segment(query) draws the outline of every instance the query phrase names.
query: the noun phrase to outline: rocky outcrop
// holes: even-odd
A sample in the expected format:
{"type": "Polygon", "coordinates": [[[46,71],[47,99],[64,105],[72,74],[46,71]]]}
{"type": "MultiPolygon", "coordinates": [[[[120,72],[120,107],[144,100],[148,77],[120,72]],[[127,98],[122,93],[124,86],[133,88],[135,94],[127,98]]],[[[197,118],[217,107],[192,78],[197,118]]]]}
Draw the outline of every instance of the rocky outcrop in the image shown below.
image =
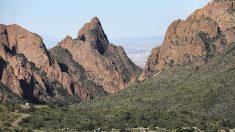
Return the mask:
{"type": "MultiPolygon", "coordinates": [[[[11,25],[7,26],[3,25],[0,25],[0,60],[1,65],[0,70],[0,80],[2,84],[10,89],[14,93],[21,97],[30,101],[36,103],[48,102],[54,98],[60,97],[60,93],[58,93],[58,89],[63,89],[61,82],[64,86],[68,85],[64,82],[66,76],[60,70],[60,68],[56,62],[48,53],[42,41],[41,37],[36,34],[32,33],[21,27],[17,25],[11,25]]],[[[80,100],[78,96],[77,100],[80,100]]]]}
{"type": "Polygon", "coordinates": [[[72,38],[68,36],[59,43],[59,47],[60,47],[68,51],[72,56],[72,58],[75,62],[80,64],[84,69],[87,75],[87,78],[92,81],[97,85],[101,86],[106,92],[111,93],[115,93],[127,86],[135,76],[141,69],[138,67],[129,59],[121,46],[117,46],[110,44],[103,30],[99,20],[96,16],[90,22],[85,24],[83,28],[79,31],[76,39],[72,39],[72,38]]]}
{"type": "Polygon", "coordinates": [[[201,9],[197,10],[185,20],[177,20],[172,23],[169,27],[165,35],[164,41],[161,47],[153,49],[148,59],[147,63],[143,72],[139,79],[142,80],[153,73],[160,71],[168,66],[177,64],[181,65],[191,63],[198,65],[206,63],[208,59],[212,57],[216,53],[222,53],[225,47],[235,42],[235,11],[234,2],[230,1],[215,1],[209,3],[201,9]]]}
{"type": "MultiPolygon", "coordinates": [[[[95,17],[91,22],[86,24],[79,32],[77,38],[73,39],[68,36],[57,46],[49,51],[46,48],[41,37],[40,36],[25,29],[17,25],[0,25],[0,83],[5,87],[18,96],[35,103],[67,100],[72,101],[90,100],[107,94],[108,93],[115,93],[122,89],[133,81],[136,74],[141,71],[126,55],[122,47],[110,44],[103,30],[100,21],[95,17]]],[[[2,100],[6,100],[9,92],[0,92],[2,100]]]]}
{"type": "Polygon", "coordinates": [[[53,56],[51,56],[45,47],[41,37],[34,33],[32,33],[21,27],[17,25],[8,25],[10,26],[1,25],[0,28],[1,37],[0,54],[0,61],[1,65],[0,70],[0,77],[1,83],[10,89],[14,93],[23,98],[36,103],[44,102],[48,102],[57,98],[61,98],[60,95],[66,95],[65,99],[70,96],[75,98],[72,99],[79,101],[82,100],[89,100],[97,96],[105,95],[105,92],[94,93],[96,92],[89,90],[90,86],[83,86],[77,82],[67,73],[62,71],[60,65],[56,61],[53,56]]]}
{"type": "Polygon", "coordinates": [[[88,100],[99,97],[100,96],[108,94],[103,90],[103,89],[101,86],[97,85],[91,80],[89,80],[86,72],[82,66],[78,63],[73,60],[71,53],[64,49],[59,46],[57,46],[49,50],[53,57],[54,56],[60,67],[62,72],[67,74],[71,79],[71,84],[72,94],[78,93],[82,99],[87,100],[88,100]]]}

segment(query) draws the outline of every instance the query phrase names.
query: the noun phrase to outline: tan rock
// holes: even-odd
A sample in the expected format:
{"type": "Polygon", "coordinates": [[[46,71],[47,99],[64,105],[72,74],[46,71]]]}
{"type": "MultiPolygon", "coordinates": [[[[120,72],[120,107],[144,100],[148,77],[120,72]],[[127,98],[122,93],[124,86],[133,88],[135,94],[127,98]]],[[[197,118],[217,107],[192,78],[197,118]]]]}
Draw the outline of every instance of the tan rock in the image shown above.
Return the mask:
{"type": "MultiPolygon", "coordinates": [[[[90,23],[88,23],[79,31],[78,36],[75,40],[68,36],[63,40],[59,46],[48,51],[45,46],[41,37],[40,36],[25,29],[17,25],[0,25],[0,84],[9,88],[9,90],[23,98],[36,103],[43,102],[52,102],[58,99],[62,101],[69,99],[70,101],[74,100],[78,101],[83,100],[88,100],[102,96],[108,93],[113,93],[117,92],[135,80],[136,74],[140,70],[127,56],[122,47],[113,45],[109,43],[98,18],[94,18],[90,23]],[[62,50],[63,54],[60,53],[62,50]]],[[[6,97],[5,93],[0,93],[6,97]]]]}
{"type": "Polygon", "coordinates": [[[53,92],[52,87],[52,82],[58,82],[63,84],[65,88],[70,89],[70,82],[64,80],[70,80],[69,76],[64,75],[61,71],[59,66],[55,60],[49,54],[42,41],[41,37],[34,33],[32,33],[21,27],[17,25],[11,25],[7,26],[3,25],[0,25],[1,38],[0,41],[0,58],[2,58],[2,62],[5,62],[5,66],[2,66],[0,70],[1,72],[1,77],[0,79],[3,84],[8,87],[11,91],[20,96],[31,101],[34,101],[42,99],[41,101],[48,101],[50,97],[53,92]],[[40,70],[35,71],[34,68],[38,68],[40,70]],[[38,82],[40,84],[34,84],[38,82]]]}
{"type": "Polygon", "coordinates": [[[165,35],[164,41],[160,48],[156,48],[152,50],[151,54],[148,59],[147,63],[143,72],[139,79],[142,80],[152,73],[157,72],[169,66],[170,65],[179,64],[181,65],[190,63],[199,64],[207,63],[205,62],[216,52],[222,52],[226,46],[230,44],[235,42],[234,36],[235,32],[234,28],[235,26],[235,11],[233,5],[234,3],[230,1],[215,1],[208,4],[201,9],[197,10],[185,20],[177,20],[172,23],[169,27],[165,35]]]}
{"type": "Polygon", "coordinates": [[[95,17],[90,22],[85,24],[83,28],[79,32],[77,38],[73,40],[71,37],[67,36],[60,44],[61,47],[69,51],[72,55],[74,60],[82,66],[88,74],[88,78],[93,81],[97,84],[102,86],[107,93],[115,93],[127,86],[133,76],[141,70],[129,59],[121,46],[117,46],[110,44],[102,28],[100,21],[95,17]]]}

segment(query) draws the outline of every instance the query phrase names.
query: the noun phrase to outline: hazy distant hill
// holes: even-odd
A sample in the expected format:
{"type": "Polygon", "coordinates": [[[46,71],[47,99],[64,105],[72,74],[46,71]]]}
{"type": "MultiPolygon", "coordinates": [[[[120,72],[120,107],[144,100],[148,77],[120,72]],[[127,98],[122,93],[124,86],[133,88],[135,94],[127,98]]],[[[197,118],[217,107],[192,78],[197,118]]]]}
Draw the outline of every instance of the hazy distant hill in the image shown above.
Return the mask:
{"type": "Polygon", "coordinates": [[[123,46],[127,54],[130,58],[131,59],[139,66],[143,68],[144,67],[147,60],[148,56],[149,55],[152,48],[157,46],[161,44],[163,40],[163,36],[154,36],[152,37],[132,37],[124,38],[114,39],[110,39],[111,42],[116,44],[119,45],[123,46]]]}

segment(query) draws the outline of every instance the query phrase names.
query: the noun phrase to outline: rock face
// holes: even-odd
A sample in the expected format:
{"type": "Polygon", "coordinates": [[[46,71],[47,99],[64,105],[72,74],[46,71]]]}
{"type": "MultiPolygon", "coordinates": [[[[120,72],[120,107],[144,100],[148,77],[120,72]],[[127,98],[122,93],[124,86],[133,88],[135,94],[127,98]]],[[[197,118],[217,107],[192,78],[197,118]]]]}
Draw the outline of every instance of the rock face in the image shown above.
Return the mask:
{"type": "Polygon", "coordinates": [[[110,44],[102,28],[98,18],[94,18],[91,22],[86,24],[79,32],[77,39],[73,40],[71,37],[67,37],[57,46],[49,51],[46,48],[41,37],[40,36],[25,29],[17,25],[0,25],[0,84],[1,88],[0,93],[0,98],[5,101],[9,100],[8,96],[10,91],[16,95],[34,103],[38,103],[56,101],[75,101],[88,100],[102,96],[108,93],[114,93],[127,86],[140,70],[126,55],[122,47],[120,47],[110,44]],[[9,91],[3,90],[7,88],[9,91]]]}
{"type": "Polygon", "coordinates": [[[208,59],[217,53],[221,53],[226,47],[235,42],[235,10],[234,1],[224,0],[226,1],[217,1],[211,2],[201,9],[197,10],[185,20],[177,20],[172,23],[167,30],[163,44],[159,47],[152,50],[151,54],[148,59],[147,63],[139,79],[142,80],[153,73],[158,72],[163,69],[171,65],[177,64],[181,65],[191,63],[198,65],[206,63],[208,59]]]}
{"type": "MultiPolygon", "coordinates": [[[[0,69],[0,77],[1,85],[3,85],[10,89],[14,93],[19,96],[25,99],[35,103],[48,102],[58,97],[62,99],[62,97],[59,92],[65,88],[67,88],[68,93],[71,93],[69,85],[69,79],[68,75],[62,73],[59,66],[55,60],[49,54],[43,43],[42,38],[36,34],[32,33],[21,27],[17,25],[11,25],[7,26],[3,25],[0,25],[0,61],[1,64],[0,69]]],[[[79,96],[73,99],[80,100],[79,96]]]]}
{"type": "Polygon", "coordinates": [[[129,59],[121,46],[117,46],[110,44],[103,30],[99,20],[96,16],[90,22],[85,24],[83,28],[79,31],[76,39],[72,39],[72,38],[68,36],[59,43],[59,47],[68,51],[71,55],[73,60],[77,63],[79,63],[86,73],[88,80],[93,81],[97,85],[101,86],[108,93],[115,93],[127,86],[135,76],[141,69],[138,67],[129,59]]]}

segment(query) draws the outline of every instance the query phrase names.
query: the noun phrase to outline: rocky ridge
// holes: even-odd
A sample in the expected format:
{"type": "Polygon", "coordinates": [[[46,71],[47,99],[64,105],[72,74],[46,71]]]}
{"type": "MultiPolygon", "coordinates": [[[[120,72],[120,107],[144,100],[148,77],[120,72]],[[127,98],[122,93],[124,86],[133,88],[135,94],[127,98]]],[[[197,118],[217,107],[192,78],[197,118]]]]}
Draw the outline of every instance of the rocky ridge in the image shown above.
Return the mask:
{"type": "Polygon", "coordinates": [[[90,22],[85,24],[83,28],[79,31],[76,39],[73,39],[69,36],[68,36],[60,42],[58,46],[66,50],[71,53],[73,60],[81,65],[84,69],[87,74],[87,78],[92,81],[96,84],[103,87],[107,93],[115,93],[124,88],[128,85],[137,77],[134,76],[142,70],[134,64],[127,56],[122,46],[116,46],[110,43],[109,42],[107,37],[103,30],[103,29],[99,20],[96,16],[90,22]]]}
{"type": "Polygon", "coordinates": [[[233,1],[215,1],[209,3],[201,9],[197,10],[185,20],[177,20],[172,23],[169,27],[165,35],[163,44],[159,47],[152,49],[152,50],[145,67],[139,79],[141,80],[145,79],[154,74],[170,66],[175,64],[182,65],[192,63],[196,65],[200,65],[205,63],[214,55],[218,53],[222,53],[226,47],[230,45],[235,42],[235,7],[233,1]]]}
{"type": "MultiPolygon", "coordinates": [[[[46,48],[41,37],[40,36],[25,29],[17,25],[0,25],[0,80],[1,86],[6,87],[12,92],[20,97],[35,103],[49,102],[55,100],[62,100],[75,101],[88,100],[111,93],[117,92],[129,83],[132,76],[134,76],[140,69],[132,63],[126,55],[123,49],[120,47],[109,44],[108,40],[97,17],[92,20],[99,23],[95,24],[97,25],[87,24],[81,29],[79,34],[82,34],[75,40],[67,36],[61,43],[56,50],[52,49],[50,53],[46,48]],[[79,42],[80,46],[85,48],[81,49],[77,48],[72,49],[68,46],[76,46],[77,44],[73,45],[69,45],[76,42],[79,42]],[[104,78],[96,77],[104,75],[103,73],[111,78],[113,74],[116,75],[112,80],[104,78]],[[109,52],[111,53],[108,59],[104,59],[101,56],[109,52]],[[127,64],[125,65],[117,65],[121,67],[115,67],[115,63],[127,64]],[[104,65],[100,66],[101,63],[105,63],[107,68],[105,70],[104,65]],[[110,70],[117,68],[116,73],[110,70]],[[97,78],[99,79],[99,83],[95,82],[97,78]],[[63,55],[57,54],[55,53],[60,53],[62,51],[63,55]],[[103,87],[108,85],[113,87],[103,87]],[[94,65],[102,68],[96,68],[94,65]],[[96,59],[99,61],[94,63],[96,59]],[[91,70],[89,66],[93,66],[91,70]],[[82,51],[83,54],[78,54],[82,51]],[[93,67],[95,70],[91,71],[93,67]]],[[[1,92],[1,96],[5,100],[9,99],[5,92],[1,92]]]]}

